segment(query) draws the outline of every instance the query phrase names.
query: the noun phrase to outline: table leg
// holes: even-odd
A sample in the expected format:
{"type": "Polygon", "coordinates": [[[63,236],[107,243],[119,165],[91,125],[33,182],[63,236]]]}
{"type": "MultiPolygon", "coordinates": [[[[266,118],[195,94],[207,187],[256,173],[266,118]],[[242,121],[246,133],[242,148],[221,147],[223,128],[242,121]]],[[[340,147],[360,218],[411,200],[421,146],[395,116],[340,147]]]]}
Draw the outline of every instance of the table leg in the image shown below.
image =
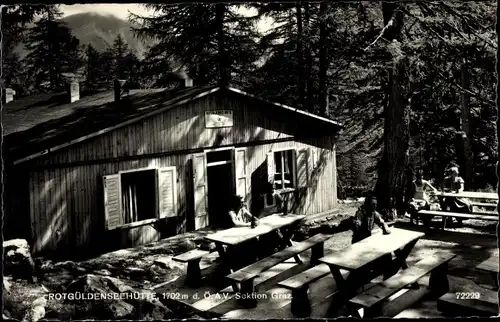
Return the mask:
{"type": "Polygon", "coordinates": [[[429,287],[435,295],[440,296],[448,292],[449,290],[449,283],[447,274],[448,266],[448,262],[445,262],[431,271],[429,282],[429,287]]]}
{"type": "Polygon", "coordinates": [[[341,270],[336,267],[330,266],[330,270],[333,276],[338,290],[345,288],[347,280],[348,280],[350,275],[345,279],[344,278],[341,273],[340,271],[341,270]]]}
{"type": "Polygon", "coordinates": [[[254,278],[252,278],[248,280],[241,283],[240,302],[245,308],[255,308],[257,305],[257,300],[255,296],[256,292],[254,284],[254,278]]]}
{"type": "Polygon", "coordinates": [[[292,292],[291,310],[293,314],[297,317],[309,317],[311,313],[311,305],[308,296],[308,288],[309,290],[308,284],[298,289],[293,289],[292,292]]]}
{"type": "Polygon", "coordinates": [[[187,271],[187,278],[186,283],[188,286],[195,287],[199,286],[201,283],[202,277],[200,268],[199,264],[201,260],[201,258],[199,259],[194,261],[190,261],[188,264],[187,271]]]}
{"type": "Polygon", "coordinates": [[[311,257],[310,264],[313,266],[317,264],[318,264],[318,259],[324,256],[324,244],[323,242],[317,244],[312,247],[311,257]]]}
{"type": "Polygon", "coordinates": [[[441,227],[443,231],[446,227],[446,224],[447,218],[448,217],[442,216],[442,225],[441,227]]]}
{"type": "MultiPolygon", "coordinates": [[[[389,278],[396,274],[401,269],[407,269],[408,267],[406,260],[408,256],[411,252],[418,240],[418,239],[411,242],[405,246],[401,249],[395,251],[394,253],[396,258],[391,264],[389,268],[386,271],[383,276],[384,280],[389,278]]],[[[414,282],[411,287],[417,287],[414,282]]]]}
{"type": "Polygon", "coordinates": [[[352,270],[348,276],[344,279],[340,271],[337,267],[330,266],[330,270],[335,280],[337,288],[337,292],[333,297],[327,315],[331,317],[337,316],[344,305],[347,304],[346,308],[348,313],[349,314],[355,317],[359,317],[359,314],[355,306],[349,305],[348,301],[355,293],[358,286],[357,282],[359,282],[363,274],[358,274],[352,270]]]}
{"type": "MultiPolygon", "coordinates": [[[[290,228],[291,229],[287,229],[283,234],[282,232],[283,237],[282,240],[283,240],[282,244],[288,247],[294,246],[291,240],[292,239],[294,230],[290,228]]],[[[297,254],[293,256],[296,263],[301,264],[303,263],[303,261],[299,255],[297,254]]]]}
{"type": "Polygon", "coordinates": [[[406,269],[408,266],[406,262],[406,260],[408,256],[409,255],[416,244],[418,240],[418,239],[411,242],[405,246],[401,249],[395,251],[396,261],[397,265],[399,266],[398,268],[406,269]]]}
{"type": "MultiPolygon", "coordinates": [[[[223,271],[223,275],[228,275],[234,272],[233,268],[231,264],[231,261],[228,255],[227,249],[225,249],[224,245],[220,243],[216,243],[216,247],[222,262],[221,269],[223,271]]],[[[237,283],[232,283],[232,287],[235,293],[239,291],[239,287],[237,283]]]]}

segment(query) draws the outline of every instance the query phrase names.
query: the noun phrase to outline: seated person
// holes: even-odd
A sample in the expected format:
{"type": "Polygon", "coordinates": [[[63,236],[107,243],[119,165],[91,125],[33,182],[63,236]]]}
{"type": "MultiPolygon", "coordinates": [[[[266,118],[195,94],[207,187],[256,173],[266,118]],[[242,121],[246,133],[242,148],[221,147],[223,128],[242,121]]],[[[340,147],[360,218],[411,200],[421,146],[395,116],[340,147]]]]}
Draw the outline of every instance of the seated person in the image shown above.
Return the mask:
{"type": "Polygon", "coordinates": [[[244,202],[243,197],[237,195],[233,196],[230,205],[229,209],[230,227],[250,227],[253,219],[258,225],[258,219],[249,212],[244,202]]]}
{"type": "MultiPolygon", "coordinates": [[[[384,235],[390,234],[390,229],[376,210],[377,206],[377,201],[374,195],[369,194],[365,199],[364,203],[356,212],[355,216],[342,221],[334,230],[337,232],[351,230],[353,231],[352,242],[353,244],[363,240],[371,236],[375,224],[381,227],[384,235]]],[[[391,271],[387,270],[387,265],[391,265],[392,261],[391,253],[381,257],[373,263],[373,267],[368,273],[371,277],[371,274],[382,269],[385,271],[384,278],[388,278],[391,271]],[[380,267],[377,269],[374,267],[380,267]]]]}
{"type": "Polygon", "coordinates": [[[432,186],[429,182],[423,179],[423,173],[421,169],[416,172],[416,180],[413,181],[412,198],[409,202],[409,206],[410,218],[412,224],[414,220],[417,221],[418,211],[421,210],[426,210],[430,209],[431,200],[428,192],[433,192],[437,194],[438,190],[432,186]]]}
{"type": "MultiPolygon", "coordinates": [[[[444,197],[442,204],[442,210],[459,213],[472,213],[472,208],[468,199],[455,197],[444,197]]],[[[445,178],[442,185],[442,191],[447,192],[459,193],[464,191],[464,180],[459,176],[459,172],[458,167],[451,167],[449,170],[450,175],[445,178]]],[[[455,218],[460,227],[462,223],[462,218],[455,218]]]]}
{"type": "MultiPolygon", "coordinates": [[[[252,221],[254,221],[255,225],[258,225],[258,219],[249,212],[244,202],[243,197],[236,195],[231,198],[229,209],[229,227],[252,227],[252,221]]],[[[236,266],[240,268],[248,265],[258,259],[259,242],[255,239],[252,239],[233,248],[230,255],[236,266]]]]}
{"type": "Polygon", "coordinates": [[[377,206],[377,201],[374,195],[369,194],[365,199],[364,203],[356,212],[355,216],[342,221],[334,230],[337,232],[353,230],[352,243],[358,242],[370,236],[374,227],[374,223],[380,226],[384,234],[390,234],[390,229],[376,210],[377,206]]]}

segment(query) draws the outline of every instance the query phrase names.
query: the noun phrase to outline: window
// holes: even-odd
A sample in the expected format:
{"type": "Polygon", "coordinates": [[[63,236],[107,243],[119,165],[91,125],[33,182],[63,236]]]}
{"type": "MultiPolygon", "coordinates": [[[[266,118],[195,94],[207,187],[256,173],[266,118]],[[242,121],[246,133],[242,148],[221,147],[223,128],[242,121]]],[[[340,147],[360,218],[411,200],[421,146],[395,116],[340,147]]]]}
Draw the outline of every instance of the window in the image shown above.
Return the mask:
{"type": "Polygon", "coordinates": [[[274,152],[274,187],[278,190],[295,188],[295,150],[285,150],[283,151],[278,151],[274,152]]]}
{"type": "Polygon", "coordinates": [[[104,177],[104,197],[106,228],[109,230],[121,227],[131,227],[155,221],[160,218],[171,217],[177,215],[176,195],[176,172],[175,167],[169,167],[157,169],[142,169],[124,172],[104,177]]]}

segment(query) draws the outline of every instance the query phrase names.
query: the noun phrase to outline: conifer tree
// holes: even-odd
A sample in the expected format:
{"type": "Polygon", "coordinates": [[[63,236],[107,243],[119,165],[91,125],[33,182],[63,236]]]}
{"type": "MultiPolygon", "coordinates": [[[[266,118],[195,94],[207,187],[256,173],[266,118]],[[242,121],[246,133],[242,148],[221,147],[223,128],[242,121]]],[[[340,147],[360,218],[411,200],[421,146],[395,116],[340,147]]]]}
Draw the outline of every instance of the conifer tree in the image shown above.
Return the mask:
{"type": "Polygon", "coordinates": [[[64,81],[61,74],[67,72],[74,73],[82,66],[83,62],[79,40],[73,36],[69,28],[64,23],[60,21],[61,13],[56,5],[49,5],[43,12],[40,18],[28,32],[27,37],[26,48],[30,51],[26,58],[30,74],[33,78],[33,85],[38,90],[47,91],[58,91],[64,89],[64,81]]]}

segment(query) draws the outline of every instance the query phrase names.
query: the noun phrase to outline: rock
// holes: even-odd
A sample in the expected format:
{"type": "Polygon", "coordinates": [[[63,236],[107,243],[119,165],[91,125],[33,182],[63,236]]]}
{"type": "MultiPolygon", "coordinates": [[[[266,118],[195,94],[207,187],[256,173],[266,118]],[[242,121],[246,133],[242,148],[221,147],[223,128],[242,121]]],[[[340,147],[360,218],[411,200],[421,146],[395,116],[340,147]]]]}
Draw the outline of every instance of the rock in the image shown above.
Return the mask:
{"type": "Polygon", "coordinates": [[[214,251],[216,248],[216,244],[213,242],[209,242],[205,240],[200,244],[199,249],[209,251],[214,251]]]}
{"type": "Polygon", "coordinates": [[[30,248],[28,242],[23,239],[14,239],[3,242],[4,252],[4,275],[11,275],[17,278],[25,279],[31,281],[36,280],[35,271],[35,264],[30,252],[30,248]]]}
{"type": "Polygon", "coordinates": [[[124,272],[131,275],[146,275],[146,271],[144,269],[136,267],[129,267],[125,268],[124,272]]]}
{"type": "Polygon", "coordinates": [[[55,268],[65,268],[70,269],[77,270],[78,266],[75,262],[71,261],[66,261],[62,262],[59,262],[54,265],[55,268]]]}
{"type": "Polygon", "coordinates": [[[145,300],[141,300],[137,301],[137,312],[136,319],[141,320],[164,320],[169,319],[174,317],[172,311],[164,305],[156,298],[149,298],[145,300]]]}
{"type": "Polygon", "coordinates": [[[47,305],[47,301],[45,297],[41,297],[37,299],[33,302],[32,306],[41,306],[45,307],[47,305]]]}
{"type": "Polygon", "coordinates": [[[112,275],[111,272],[106,269],[101,269],[93,272],[95,273],[93,274],[105,276],[110,276],[112,275]]]}
{"type": "Polygon", "coordinates": [[[75,280],[67,287],[66,292],[69,293],[98,293],[107,294],[115,292],[118,293],[122,293],[133,292],[134,289],[119,279],[107,276],[102,276],[87,274],[79,277],[75,280]]]}
{"type": "Polygon", "coordinates": [[[167,269],[171,269],[173,267],[172,262],[172,261],[171,257],[160,257],[154,261],[154,265],[156,265],[163,268],[167,269]]]}
{"type": "Polygon", "coordinates": [[[3,286],[4,292],[10,293],[8,292],[10,292],[11,284],[4,276],[3,278],[3,286]]]}
{"type": "MultiPolygon", "coordinates": [[[[67,287],[66,292],[75,294],[78,293],[86,293],[103,294],[103,296],[109,296],[109,294],[118,293],[132,293],[136,291],[130,286],[126,284],[121,280],[113,277],[89,274],[80,276],[76,279],[67,287]]],[[[134,306],[128,303],[123,299],[117,298],[105,298],[107,299],[91,300],[81,300],[77,301],[87,303],[89,312],[100,318],[107,319],[119,319],[132,318],[135,313],[135,309],[134,306]]]]}
{"type": "Polygon", "coordinates": [[[48,261],[45,261],[41,264],[40,269],[44,271],[46,271],[50,270],[54,268],[54,265],[52,261],[50,260],[46,260],[48,261]]]}
{"type": "Polygon", "coordinates": [[[40,297],[33,302],[31,306],[28,310],[23,320],[33,322],[35,322],[41,319],[45,316],[46,310],[45,312],[45,307],[47,304],[45,297],[40,297]]]}
{"type": "Polygon", "coordinates": [[[124,319],[128,318],[128,319],[132,318],[135,312],[134,306],[124,301],[118,300],[111,301],[96,301],[94,307],[92,308],[92,312],[101,319],[124,319]]]}
{"type": "Polygon", "coordinates": [[[176,246],[177,246],[177,253],[180,254],[197,248],[197,246],[192,240],[184,239],[182,240],[180,240],[176,246]]]}
{"type": "Polygon", "coordinates": [[[110,270],[115,270],[119,269],[111,264],[107,263],[104,265],[106,269],[112,271],[110,270]]]}

